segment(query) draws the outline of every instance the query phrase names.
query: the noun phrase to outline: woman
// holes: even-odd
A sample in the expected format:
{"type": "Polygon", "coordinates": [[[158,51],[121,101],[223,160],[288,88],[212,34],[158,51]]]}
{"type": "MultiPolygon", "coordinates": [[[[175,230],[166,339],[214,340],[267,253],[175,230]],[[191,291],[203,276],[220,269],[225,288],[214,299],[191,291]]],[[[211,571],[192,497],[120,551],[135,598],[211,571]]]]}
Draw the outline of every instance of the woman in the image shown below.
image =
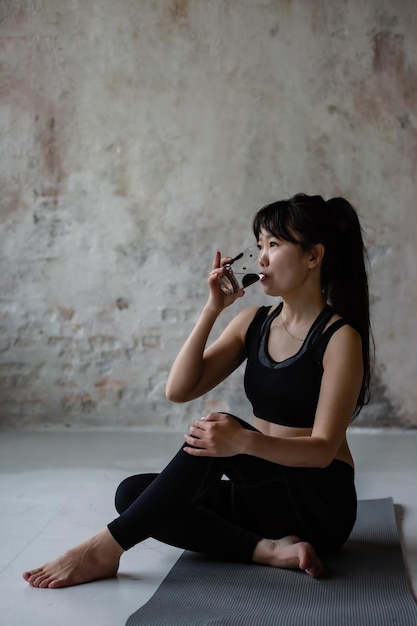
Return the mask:
{"type": "Polygon", "coordinates": [[[356,498],[353,461],[346,439],[346,429],[368,399],[370,376],[370,333],[368,289],[362,233],[355,209],[342,197],[324,201],[321,196],[298,195],[263,207],[254,218],[253,228],[259,249],[259,265],[264,293],[282,299],[275,307],[247,308],[237,315],[213,344],[205,347],[217,316],[245,292],[229,295],[223,292],[218,281],[224,274],[226,260],[217,252],[208,282],[210,294],[198,321],[175,360],[167,382],[166,397],[175,402],[185,402],[201,396],[221,383],[246,359],[245,390],[254,410],[254,427],[227,413],[212,413],[194,421],[185,437],[185,445],[161,473],[134,476],[123,481],[116,492],[116,507],[120,515],[103,530],[53,562],[25,573],[24,578],[35,587],[64,587],[116,575],[122,552],[150,536],[173,545],[218,557],[285,568],[299,568],[316,578],[323,570],[320,553],[339,548],[349,536],[356,518],[356,498]]]}

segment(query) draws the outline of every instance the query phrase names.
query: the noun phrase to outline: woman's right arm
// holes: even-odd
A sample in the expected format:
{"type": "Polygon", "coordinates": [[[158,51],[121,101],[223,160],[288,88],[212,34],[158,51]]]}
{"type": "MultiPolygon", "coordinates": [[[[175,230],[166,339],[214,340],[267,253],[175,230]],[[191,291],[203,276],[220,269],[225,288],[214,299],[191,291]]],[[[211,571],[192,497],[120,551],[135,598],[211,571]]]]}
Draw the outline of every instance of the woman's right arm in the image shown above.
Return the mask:
{"type": "Polygon", "coordinates": [[[234,371],[244,359],[244,344],[246,332],[256,309],[247,309],[239,313],[228,325],[217,340],[210,346],[206,348],[207,341],[216,319],[223,310],[244,293],[242,292],[233,296],[228,296],[223,293],[218,282],[218,278],[223,272],[220,254],[217,252],[209,278],[210,295],[208,301],[192,331],[181,349],[172,366],[166,385],[166,397],[173,402],[187,402],[203,395],[215,387],[234,371]]]}

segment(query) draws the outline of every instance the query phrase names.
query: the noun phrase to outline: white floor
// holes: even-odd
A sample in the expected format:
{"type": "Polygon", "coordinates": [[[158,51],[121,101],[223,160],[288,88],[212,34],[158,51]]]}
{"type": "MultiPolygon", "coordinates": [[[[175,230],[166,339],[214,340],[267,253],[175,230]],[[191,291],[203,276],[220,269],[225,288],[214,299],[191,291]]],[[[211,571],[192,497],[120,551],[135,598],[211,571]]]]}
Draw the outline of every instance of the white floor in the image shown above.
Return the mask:
{"type": "MultiPolygon", "coordinates": [[[[140,472],[159,471],[182,443],[182,434],[145,432],[73,431],[0,431],[0,622],[2,626],[57,626],[73,626],[77,624],[92,626],[124,626],[128,616],[149,599],[181,553],[176,549],[150,540],[128,552],[123,558],[118,578],[73,588],[54,590],[32,589],[21,577],[22,571],[42,564],[101,528],[114,517],[113,498],[115,487],[127,475],[140,472]]],[[[356,460],[358,497],[363,498],[393,497],[398,508],[403,548],[413,594],[417,598],[417,431],[399,432],[360,432],[353,430],[348,437],[356,460]]]]}

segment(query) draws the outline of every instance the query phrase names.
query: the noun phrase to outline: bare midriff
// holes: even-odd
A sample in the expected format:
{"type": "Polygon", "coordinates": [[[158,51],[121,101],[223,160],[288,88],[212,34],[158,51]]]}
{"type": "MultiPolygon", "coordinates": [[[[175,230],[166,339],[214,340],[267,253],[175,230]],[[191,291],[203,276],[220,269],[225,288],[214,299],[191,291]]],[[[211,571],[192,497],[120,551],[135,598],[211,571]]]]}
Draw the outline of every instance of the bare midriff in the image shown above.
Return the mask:
{"type": "MultiPolygon", "coordinates": [[[[312,428],[302,428],[290,427],[272,423],[254,416],[254,426],[265,435],[272,437],[282,438],[293,437],[309,437],[312,433],[312,428]]],[[[345,462],[354,468],[354,462],[345,436],[337,453],[334,458],[341,461],[345,462]]]]}

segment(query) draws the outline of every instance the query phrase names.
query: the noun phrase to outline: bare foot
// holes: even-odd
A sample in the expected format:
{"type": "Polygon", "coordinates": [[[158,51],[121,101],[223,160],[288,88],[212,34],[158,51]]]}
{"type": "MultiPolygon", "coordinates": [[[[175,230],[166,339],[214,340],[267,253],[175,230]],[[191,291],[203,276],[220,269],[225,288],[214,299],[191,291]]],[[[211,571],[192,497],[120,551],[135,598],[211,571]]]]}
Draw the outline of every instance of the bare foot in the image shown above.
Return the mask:
{"type": "Polygon", "coordinates": [[[317,556],[313,547],[309,543],[301,541],[299,537],[293,536],[288,536],[278,540],[272,540],[264,539],[259,542],[254,551],[253,558],[255,562],[281,568],[290,569],[299,569],[303,570],[311,576],[316,578],[322,575],[323,571],[323,564],[317,556]]]}
{"type": "Polygon", "coordinates": [[[118,570],[120,557],[123,550],[111,535],[107,528],[101,531],[83,543],[73,548],[57,559],[39,568],[25,572],[22,577],[33,587],[46,588],[58,588],[78,585],[100,579],[115,577],[118,570]]]}

